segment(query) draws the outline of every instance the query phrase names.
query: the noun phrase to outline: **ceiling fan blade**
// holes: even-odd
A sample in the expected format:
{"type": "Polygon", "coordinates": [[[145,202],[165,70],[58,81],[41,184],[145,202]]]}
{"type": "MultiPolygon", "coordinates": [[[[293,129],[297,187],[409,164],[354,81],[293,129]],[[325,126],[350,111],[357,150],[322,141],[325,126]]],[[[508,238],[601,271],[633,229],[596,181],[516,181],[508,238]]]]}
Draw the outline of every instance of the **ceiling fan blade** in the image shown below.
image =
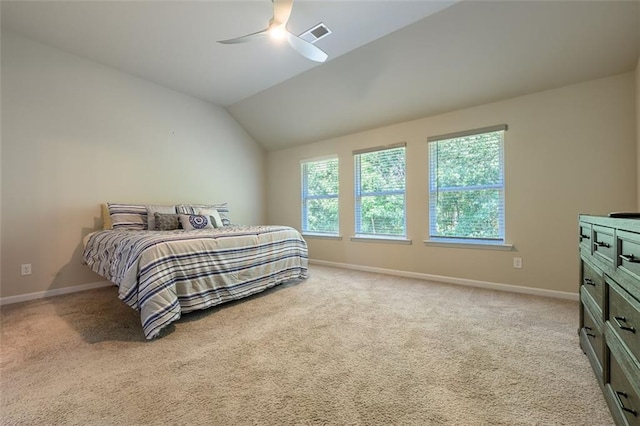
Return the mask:
{"type": "Polygon", "coordinates": [[[274,12],[272,20],[272,23],[276,25],[286,25],[289,19],[292,10],[293,4],[293,0],[272,0],[274,8],[274,12]]]}
{"type": "Polygon", "coordinates": [[[225,44],[235,44],[247,42],[262,38],[268,35],[269,28],[239,37],[231,39],[226,40],[218,41],[218,43],[225,44]]]}
{"type": "Polygon", "coordinates": [[[307,58],[314,61],[319,62],[325,62],[328,57],[326,53],[314,45],[287,31],[287,39],[289,43],[294,49],[307,58]]]}

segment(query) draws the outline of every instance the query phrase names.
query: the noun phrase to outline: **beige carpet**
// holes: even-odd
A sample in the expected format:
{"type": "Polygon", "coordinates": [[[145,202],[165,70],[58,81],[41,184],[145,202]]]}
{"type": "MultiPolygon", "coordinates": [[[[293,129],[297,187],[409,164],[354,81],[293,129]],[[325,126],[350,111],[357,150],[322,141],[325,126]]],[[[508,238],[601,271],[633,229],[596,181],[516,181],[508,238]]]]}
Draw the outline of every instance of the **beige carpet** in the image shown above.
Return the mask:
{"type": "Polygon", "coordinates": [[[115,287],[106,288],[3,307],[1,343],[1,424],[156,425],[200,424],[227,425],[606,425],[613,424],[590,367],[577,342],[578,308],[575,302],[497,292],[317,266],[313,265],[307,281],[283,285],[250,299],[187,315],[154,341],[144,341],[137,314],[117,299],[115,287]]]}

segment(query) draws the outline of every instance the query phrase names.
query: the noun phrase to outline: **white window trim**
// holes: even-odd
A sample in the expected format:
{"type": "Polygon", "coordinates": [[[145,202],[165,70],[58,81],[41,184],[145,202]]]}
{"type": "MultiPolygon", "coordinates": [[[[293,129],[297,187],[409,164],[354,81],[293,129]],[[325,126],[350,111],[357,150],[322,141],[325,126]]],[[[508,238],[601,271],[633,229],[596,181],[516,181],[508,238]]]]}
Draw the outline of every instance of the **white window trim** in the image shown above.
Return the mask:
{"type": "Polygon", "coordinates": [[[354,242],[370,242],[383,243],[402,244],[411,245],[413,240],[400,236],[389,236],[366,234],[358,234],[349,238],[354,242]]]}
{"type": "Polygon", "coordinates": [[[505,243],[501,241],[496,241],[496,242],[485,240],[461,239],[434,238],[422,241],[427,246],[455,248],[478,249],[508,251],[514,250],[514,245],[505,243]]]}
{"type": "Polygon", "coordinates": [[[379,240],[383,242],[407,242],[411,245],[411,240],[407,239],[407,213],[406,204],[407,200],[406,189],[406,142],[401,142],[384,146],[380,146],[356,150],[352,152],[354,160],[354,214],[356,235],[350,238],[353,241],[365,241],[369,242],[373,240],[379,240]],[[384,191],[376,193],[370,193],[362,194],[360,185],[361,181],[360,175],[358,172],[358,168],[355,163],[356,156],[363,154],[389,150],[398,148],[405,148],[405,187],[403,191],[396,190],[392,191],[384,191]],[[359,206],[358,199],[364,196],[391,195],[397,195],[402,194],[404,201],[404,222],[403,227],[404,231],[403,235],[378,234],[358,233],[358,223],[362,223],[358,219],[359,206]]]}
{"type": "MultiPolygon", "coordinates": [[[[501,188],[502,206],[500,221],[503,224],[500,230],[501,234],[500,239],[490,240],[486,240],[474,238],[430,236],[422,242],[426,245],[433,246],[498,250],[513,251],[513,244],[506,243],[505,202],[505,194],[504,145],[504,133],[500,151],[502,171],[502,185],[483,185],[470,188],[463,188],[458,191],[462,191],[481,188],[488,189],[492,187],[501,188]]],[[[476,135],[486,133],[501,131],[506,132],[508,128],[507,124],[498,125],[475,129],[433,136],[427,138],[428,143],[476,135]]],[[[429,229],[431,230],[435,214],[435,207],[432,202],[432,197],[431,182],[429,182],[428,188],[429,210],[429,229]]],[[[430,152],[428,162],[431,163],[430,152]]]]}
{"type": "MultiPolygon", "coordinates": [[[[343,239],[340,235],[339,201],[339,189],[336,195],[305,197],[304,196],[305,193],[304,188],[304,181],[303,164],[332,160],[338,160],[338,168],[339,166],[339,156],[335,153],[330,155],[321,156],[310,158],[300,160],[301,182],[300,194],[301,198],[300,202],[301,212],[301,216],[300,220],[302,231],[302,235],[305,236],[319,238],[343,239]],[[304,229],[305,219],[304,221],[305,213],[305,199],[320,199],[318,198],[329,199],[338,199],[338,217],[337,230],[334,234],[329,232],[325,233],[306,231],[304,229]]],[[[339,187],[339,181],[338,183],[338,189],[339,187]]],[[[339,170],[338,175],[339,177],[339,170]]]]}
{"type": "Polygon", "coordinates": [[[306,232],[302,232],[302,236],[305,237],[317,239],[341,240],[344,238],[342,236],[338,234],[322,233],[306,232]]]}

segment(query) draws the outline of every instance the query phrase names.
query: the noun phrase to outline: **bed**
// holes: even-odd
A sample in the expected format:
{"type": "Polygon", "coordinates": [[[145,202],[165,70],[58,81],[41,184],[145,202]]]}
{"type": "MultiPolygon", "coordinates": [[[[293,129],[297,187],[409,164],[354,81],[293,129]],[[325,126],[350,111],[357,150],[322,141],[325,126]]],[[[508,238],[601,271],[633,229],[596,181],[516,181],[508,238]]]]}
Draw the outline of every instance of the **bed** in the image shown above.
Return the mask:
{"type": "MultiPolygon", "coordinates": [[[[92,270],[118,286],[118,297],[128,305],[139,312],[143,331],[147,340],[157,337],[163,328],[180,318],[181,314],[210,307],[249,296],[290,280],[307,278],[308,255],[306,242],[298,231],[288,226],[253,226],[224,224],[198,229],[149,230],[143,227],[119,226],[115,222],[111,229],[93,232],[84,239],[83,263],[92,270]]],[[[118,221],[117,214],[109,217],[118,221]]]]}

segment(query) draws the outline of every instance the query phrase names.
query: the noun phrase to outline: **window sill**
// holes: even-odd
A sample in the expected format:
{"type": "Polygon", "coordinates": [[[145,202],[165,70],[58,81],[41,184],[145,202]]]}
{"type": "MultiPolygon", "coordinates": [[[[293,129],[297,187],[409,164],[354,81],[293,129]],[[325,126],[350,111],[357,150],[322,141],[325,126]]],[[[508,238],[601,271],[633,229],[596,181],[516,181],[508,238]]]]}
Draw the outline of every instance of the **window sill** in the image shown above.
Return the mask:
{"type": "Polygon", "coordinates": [[[513,244],[498,243],[474,241],[475,240],[462,241],[458,241],[450,239],[429,239],[423,241],[425,245],[430,246],[442,247],[475,249],[488,250],[492,250],[509,251],[513,250],[513,244]]]}
{"type": "Polygon", "coordinates": [[[342,236],[338,235],[327,234],[317,233],[307,233],[303,232],[302,235],[304,237],[314,238],[321,239],[338,240],[342,240],[342,236]]]}
{"type": "Polygon", "coordinates": [[[356,242],[377,242],[399,244],[404,244],[408,245],[412,244],[412,240],[401,237],[393,237],[373,236],[358,235],[350,237],[350,240],[356,242]]]}

